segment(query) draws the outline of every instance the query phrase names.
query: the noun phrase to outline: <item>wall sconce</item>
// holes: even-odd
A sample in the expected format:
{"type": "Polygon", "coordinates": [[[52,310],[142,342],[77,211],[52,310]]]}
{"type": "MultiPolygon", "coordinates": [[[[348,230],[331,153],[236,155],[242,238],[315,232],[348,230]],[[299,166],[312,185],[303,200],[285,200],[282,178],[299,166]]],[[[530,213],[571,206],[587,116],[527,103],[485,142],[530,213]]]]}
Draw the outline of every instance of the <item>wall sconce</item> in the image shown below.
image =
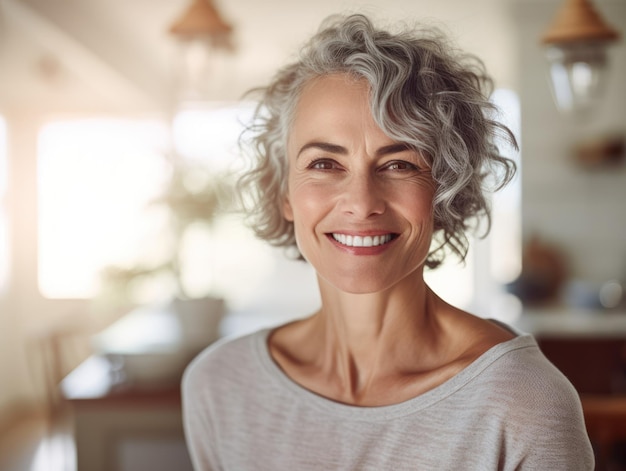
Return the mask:
{"type": "Polygon", "coordinates": [[[607,50],[609,45],[619,38],[619,34],[604,22],[589,0],[566,0],[556,15],[551,25],[542,38],[550,68],[551,83],[554,100],[560,110],[567,113],[582,114],[591,109],[602,93],[608,64],[607,50]]]}
{"type": "Polygon", "coordinates": [[[231,40],[232,27],[223,20],[211,0],[192,0],[191,4],[171,26],[169,30],[177,39],[179,44],[178,59],[175,63],[174,84],[174,109],[205,102],[210,97],[216,83],[225,54],[232,52],[233,48],[231,40]]]}

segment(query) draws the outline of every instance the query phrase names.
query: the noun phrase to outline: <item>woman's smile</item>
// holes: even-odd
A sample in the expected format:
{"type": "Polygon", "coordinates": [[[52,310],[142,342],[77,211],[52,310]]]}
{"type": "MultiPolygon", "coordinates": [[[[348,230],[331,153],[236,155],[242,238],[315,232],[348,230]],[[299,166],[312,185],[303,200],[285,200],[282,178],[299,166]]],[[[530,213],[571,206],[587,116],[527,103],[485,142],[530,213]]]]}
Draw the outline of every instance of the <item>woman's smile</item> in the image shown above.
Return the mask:
{"type": "Polygon", "coordinates": [[[330,236],[337,242],[343,246],[350,247],[360,247],[367,248],[383,246],[387,244],[397,237],[397,235],[389,233],[380,235],[354,235],[339,233],[331,233],[330,236]]]}

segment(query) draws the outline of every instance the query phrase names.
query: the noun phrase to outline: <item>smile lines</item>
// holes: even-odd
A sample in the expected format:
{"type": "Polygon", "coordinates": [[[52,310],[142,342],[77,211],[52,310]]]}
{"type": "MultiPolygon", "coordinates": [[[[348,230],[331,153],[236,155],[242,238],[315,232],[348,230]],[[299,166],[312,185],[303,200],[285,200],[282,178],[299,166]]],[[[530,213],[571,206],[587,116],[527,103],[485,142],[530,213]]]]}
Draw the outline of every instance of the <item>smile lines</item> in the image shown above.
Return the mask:
{"type": "Polygon", "coordinates": [[[333,239],[343,245],[351,247],[373,247],[385,244],[389,242],[394,238],[394,234],[390,234],[371,236],[354,236],[336,233],[331,233],[333,239]]]}

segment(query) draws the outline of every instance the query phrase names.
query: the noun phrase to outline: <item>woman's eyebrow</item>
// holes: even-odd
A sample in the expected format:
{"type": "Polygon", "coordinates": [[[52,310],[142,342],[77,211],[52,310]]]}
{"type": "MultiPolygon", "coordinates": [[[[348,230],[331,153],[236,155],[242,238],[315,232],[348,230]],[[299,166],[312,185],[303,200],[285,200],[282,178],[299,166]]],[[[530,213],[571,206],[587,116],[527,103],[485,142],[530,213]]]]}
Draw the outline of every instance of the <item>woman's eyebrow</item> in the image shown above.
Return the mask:
{"type": "MultiPolygon", "coordinates": [[[[312,141],[301,147],[298,153],[298,156],[306,150],[311,148],[315,148],[330,153],[343,155],[347,155],[348,151],[345,147],[338,145],[320,141],[312,141]]],[[[384,146],[378,149],[375,154],[378,157],[412,150],[412,148],[409,144],[403,143],[396,143],[384,146]]]]}
{"type": "Polygon", "coordinates": [[[331,153],[336,154],[346,155],[348,152],[346,148],[342,146],[325,142],[317,141],[313,141],[308,143],[301,147],[297,155],[298,156],[306,150],[311,148],[315,148],[323,151],[331,153]]]}
{"type": "Polygon", "coordinates": [[[392,154],[414,150],[409,144],[405,143],[395,143],[390,145],[384,146],[380,148],[376,152],[376,156],[379,157],[392,154]]]}

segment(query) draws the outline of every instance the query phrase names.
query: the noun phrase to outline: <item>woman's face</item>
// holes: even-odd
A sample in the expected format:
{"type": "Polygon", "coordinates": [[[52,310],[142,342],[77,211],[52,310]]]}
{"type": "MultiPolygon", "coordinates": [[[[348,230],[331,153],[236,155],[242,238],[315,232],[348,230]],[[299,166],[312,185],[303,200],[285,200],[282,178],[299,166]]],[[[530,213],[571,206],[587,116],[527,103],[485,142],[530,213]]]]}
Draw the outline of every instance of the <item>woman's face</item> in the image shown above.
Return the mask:
{"type": "Polygon", "coordinates": [[[356,80],[345,75],[337,74],[316,79],[305,86],[298,103],[287,146],[289,164],[288,190],[283,208],[284,217],[293,222],[298,246],[302,254],[313,266],[320,277],[341,290],[353,293],[367,293],[385,290],[412,276],[421,278],[423,265],[429,250],[433,229],[432,203],[435,186],[429,169],[419,153],[385,135],[373,120],[369,106],[369,86],[365,80],[356,80]]]}

